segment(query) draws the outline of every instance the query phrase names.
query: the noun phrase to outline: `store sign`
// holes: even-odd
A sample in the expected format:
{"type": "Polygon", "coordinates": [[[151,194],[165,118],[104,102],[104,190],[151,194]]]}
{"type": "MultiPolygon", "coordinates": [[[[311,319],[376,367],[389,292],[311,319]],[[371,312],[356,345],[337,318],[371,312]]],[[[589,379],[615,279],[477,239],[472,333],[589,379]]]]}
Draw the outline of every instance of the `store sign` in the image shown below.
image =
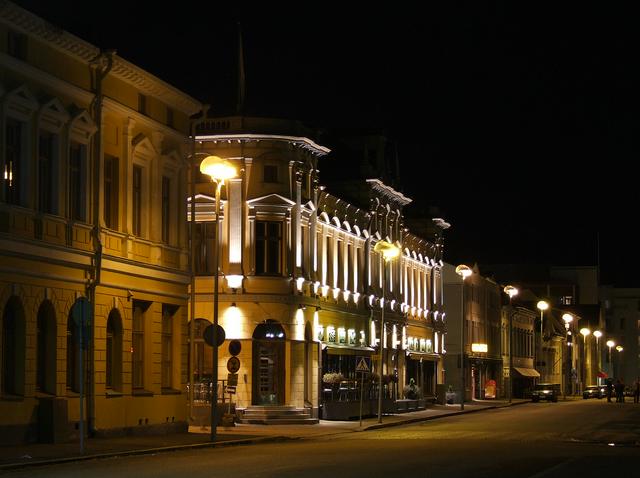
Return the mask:
{"type": "Polygon", "coordinates": [[[488,349],[488,345],[483,343],[473,343],[472,342],[471,347],[472,352],[477,353],[487,353],[488,349]]]}

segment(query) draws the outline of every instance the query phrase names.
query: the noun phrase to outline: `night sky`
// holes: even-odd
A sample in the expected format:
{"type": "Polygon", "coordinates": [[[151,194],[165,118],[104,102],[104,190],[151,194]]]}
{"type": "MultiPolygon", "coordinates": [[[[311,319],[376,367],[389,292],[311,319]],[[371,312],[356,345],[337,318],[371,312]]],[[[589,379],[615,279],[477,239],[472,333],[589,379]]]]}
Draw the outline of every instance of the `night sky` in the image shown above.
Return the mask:
{"type": "Polygon", "coordinates": [[[512,263],[597,264],[598,243],[603,282],[621,286],[640,285],[627,270],[640,264],[635,237],[638,204],[635,165],[638,150],[640,73],[636,45],[640,44],[635,15],[607,2],[593,8],[582,4],[560,7],[556,3],[519,5],[516,10],[475,5],[465,6],[418,4],[358,9],[341,4],[309,3],[291,9],[275,6],[242,9],[219,2],[183,1],[168,9],[158,2],[105,1],[101,12],[94,2],[19,0],[18,4],[99,47],[116,49],[118,54],[224,114],[232,112],[236,100],[237,68],[237,21],[242,23],[245,60],[247,109],[250,114],[294,118],[316,128],[374,128],[385,132],[398,148],[404,193],[414,199],[417,210],[436,204],[452,227],[447,231],[446,262],[512,263]]]}

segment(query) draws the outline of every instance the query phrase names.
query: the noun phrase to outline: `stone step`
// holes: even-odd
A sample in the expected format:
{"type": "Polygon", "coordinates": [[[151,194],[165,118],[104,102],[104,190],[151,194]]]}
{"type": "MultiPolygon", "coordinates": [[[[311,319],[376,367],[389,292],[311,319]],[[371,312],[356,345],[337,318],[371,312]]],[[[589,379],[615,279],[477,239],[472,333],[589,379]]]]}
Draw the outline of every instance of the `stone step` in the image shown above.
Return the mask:
{"type": "Polygon", "coordinates": [[[245,409],[238,409],[238,414],[240,423],[255,424],[318,424],[319,420],[311,417],[310,409],[298,408],[291,406],[283,406],[279,407],[271,406],[252,406],[245,409]]]}
{"type": "Polygon", "coordinates": [[[239,420],[240,423],[249,424],[274,425],[311,425],[318,424],[320,420],[313,418],[267,418],[263,419],[257,418],[243,418],[239,420]]]}

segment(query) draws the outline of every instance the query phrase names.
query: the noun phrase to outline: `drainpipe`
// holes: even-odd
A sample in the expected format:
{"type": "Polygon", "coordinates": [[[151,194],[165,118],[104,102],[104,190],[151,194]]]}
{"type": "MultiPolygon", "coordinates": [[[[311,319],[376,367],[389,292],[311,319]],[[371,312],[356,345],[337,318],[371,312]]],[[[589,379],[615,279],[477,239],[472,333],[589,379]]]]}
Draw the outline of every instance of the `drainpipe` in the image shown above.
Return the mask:
{"type": "MultiPolygon", "coordinates": [[[[92,231],[93,253],[92,267],[90,271],[90,277],[87,282],[86,293],[91,306],[93,320],[90,326],[93,338],[95,334],[96,298],[96,290],[100,283],[102,255],[100,202],[102,159],[103,155],[102,138],[103,93],[102,88],[103,81],[112,69],[116,50],[105,50],[97,55],[89,64],[91,70],[92,84],[95,95],[91,107],[96,128],[96,132],[93,138],[93,152],[92,203],[93,207],[92,215],[93,227],[92,231]]],[[[94,340],[89,340],[89,347],[87,373],[87,380],[91,386],[87,390],[87,396],[88,402],[87,407],[89,436],[95,435],[95,377],[94,373],[95,344],[94,340]]]]}

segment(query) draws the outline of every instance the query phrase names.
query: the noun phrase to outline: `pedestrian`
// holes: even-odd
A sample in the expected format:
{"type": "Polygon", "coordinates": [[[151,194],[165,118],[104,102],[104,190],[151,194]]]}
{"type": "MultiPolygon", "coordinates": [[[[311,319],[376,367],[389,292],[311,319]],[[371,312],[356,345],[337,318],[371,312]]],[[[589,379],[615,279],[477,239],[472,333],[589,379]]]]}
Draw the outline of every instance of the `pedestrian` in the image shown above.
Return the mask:
{"type": "Polygon", "coordinates": [[[635,380],[634,399],[634,403],[640,403],[640,377],[637,377],[636,382],[635,380]]]}
{"type": "Polygon", "coordinates": [[[614,386],[616,394],[616,402],[619,403],[624,403],[624,385],[619,378],[616,382],[615,386],[614,386]]]}
{"type": "Polygon", "coordinates": [[[608,378],[606,388],[607,386],[607,401],[609,402],[613,401],[610,399],[612,398],[613,388],[612,379],[610,378],[608,378]]]}

